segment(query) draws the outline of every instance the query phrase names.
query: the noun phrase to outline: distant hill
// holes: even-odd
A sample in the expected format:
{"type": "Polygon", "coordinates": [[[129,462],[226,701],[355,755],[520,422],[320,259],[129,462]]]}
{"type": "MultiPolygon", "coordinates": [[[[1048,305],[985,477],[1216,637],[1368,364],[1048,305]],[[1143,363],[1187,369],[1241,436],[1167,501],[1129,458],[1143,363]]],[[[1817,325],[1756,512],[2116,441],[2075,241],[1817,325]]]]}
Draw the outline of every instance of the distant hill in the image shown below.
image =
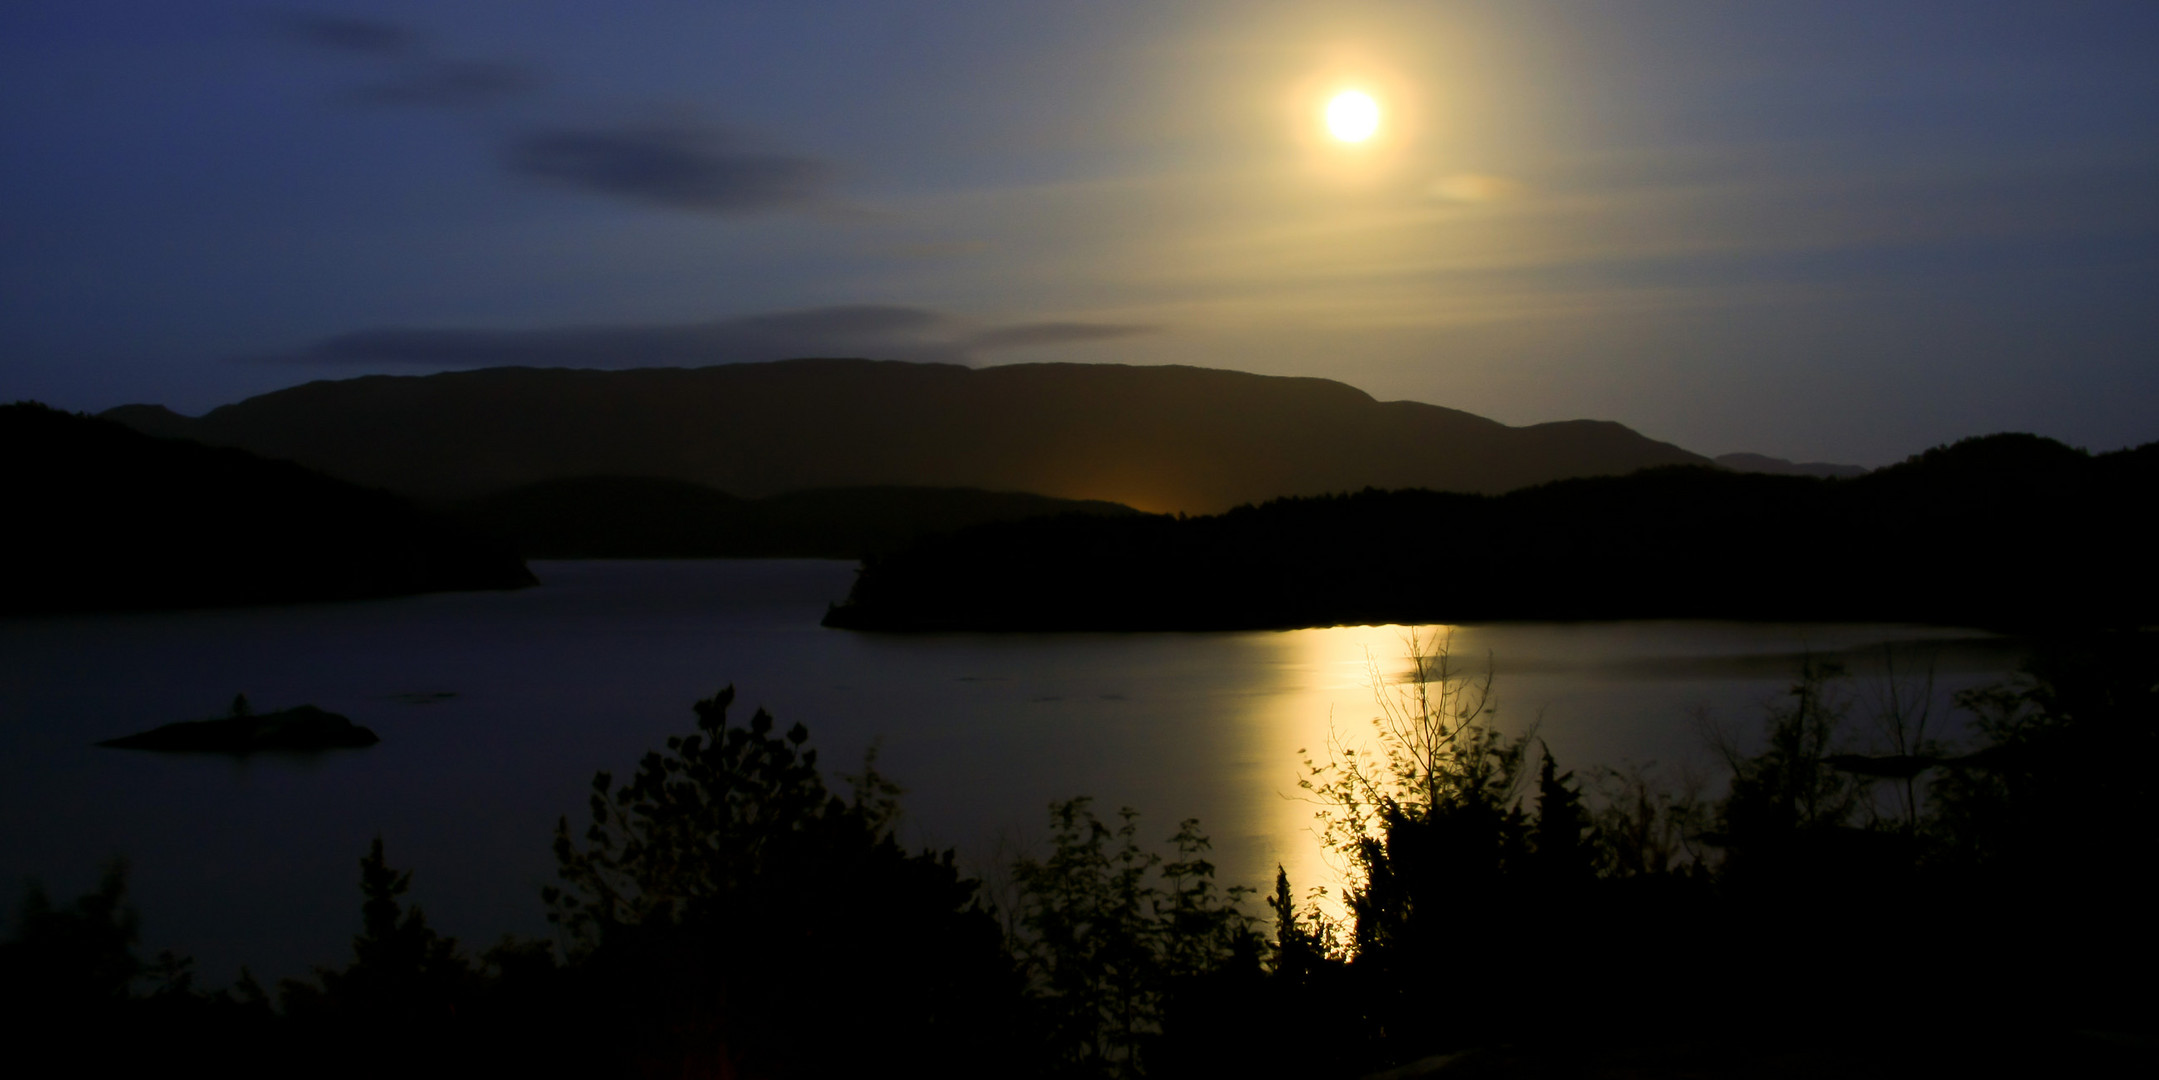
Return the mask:
{"type": "Polygon", "coordinates": [[[1734,453],[1716,456],[1715,464],[1733,471],[1777,475],[1797,475],[1827,477],[1853,477],[1866,474],[1869,470],[1863,466],[1817,462],[1796,463],[1785,459],[1750,453],[1734,453]]]}
{"type": "Polygon", "coordinates": [[[1623,477],[1568,480],[1498,496],[1401,491],[1280,500],[1211,517],[1068,518],[985,526],[866,562],[847,603],[831,612],[827,625],[880,630],[1184,630],[1536,619],[1695,618],[1924,622],[2006,628],[2148,625],[2159,621],[2159,563],[2151,556],[2150,507],[2159,504],[2159,443],[2097,457],[2030,435],[1971,439],[1853,479],[1747,474],[1702,467],[1660,468],[1623,477]]]}
{"type": "Polygon", "coordinates": [[[104,415],[140,429],[289,459],[346,479],[431,499],[463,499],[571,476],[630,476],[683,480],[749,498],[818,488],[900,486],[1032,492],[1059,498],[1116,502],[1153,511],[1212,512],[1282,496],[1384,487],[1494,493],[1568,477],[1627,473],[1646,466],[1707,463],[1707,459],[1609,422],[1581,420],[1516,427],[1430,404],[1379,401],[1340,382],[1178,366],[1043,364],[985,368],[856,360],[797,360],[684,369],[589,370],[498,368],[416,377],[380,376],[314,383],[266,394],[191,419],[154,406],[125,406],[104,415]]]}
{"type": "Polygon", "coordinates": [[[228,605],[365,598],[444,590],[512,588],[534,583],[524,564],[505,545],[483,539],[398,497],[238,450],[147,436],[117,424],[22,403],[0,407],[0,476],[4,476],[10,517],[0,542],[8,573],[0,592],[0,613],[228,605]]]}
{"type": "Polygon", "coordinates": [[[524,555],[535,558],[707,558],[812,557],[858,559],[870,553],[898,548],[930,536],[984,523],[1063,514],[1130,515],[1137,512],[1120,504],[1063,500],[1028,494],[983,492],[969,489],[889,488],[820,489],[745,500],[689,481],[626,477],[581,477],[537,483],[458,503],[449,512],[475,529],[512,539],[524,555]]]}

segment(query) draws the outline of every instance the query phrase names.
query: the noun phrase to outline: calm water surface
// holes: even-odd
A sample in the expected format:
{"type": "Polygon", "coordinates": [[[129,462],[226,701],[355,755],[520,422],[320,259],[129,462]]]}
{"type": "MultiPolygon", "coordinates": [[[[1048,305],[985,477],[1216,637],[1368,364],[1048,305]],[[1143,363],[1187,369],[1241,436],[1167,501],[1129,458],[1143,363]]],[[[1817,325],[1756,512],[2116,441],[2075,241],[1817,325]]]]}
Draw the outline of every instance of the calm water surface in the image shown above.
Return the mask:
{"type": "MultiPolygon", "coordinates": [[[[1142,810],[1146,831],[1166,838],[1180,818],[1197,816],[1214,840],[1224,882],[1268,886],[1279,862],[1302,887],[1331,880],[1296,792],[1301,748],[1320,748],[1331,726],[1355,739],[1375,713],[1373,681],[1404,670],[1403,629],[1388,626],[1254,633],[880,636],[821,630],[816,620],[850,585],[853,564],[817,561],[540,563],[541,588],[343,605],[0,621],[0,883],[38,879],[57,897],[89,889],[105,861],[126,858],[148,953],[167,946],[194,954],[211,983],[229,979],[243,961],[265,980],[344,960],[358,918],[357,861],[374,835],[384,836],[392,864],[417,871],[414,896],[439,928],[482,946],[504,931],[545,932],[537,890],[552,877],[551,830],[561,814],[579,824],[593,771],[627,775],[642,752],[692,725],[691,702],[733,682],[741,720],[757,705],[809,728],[829,772],[851,770],[874,739],[882,768],[906,786],[907,839],[957,849],[975,866],[1042,838],[1048,802],[1080,793],[1142,810]],[[308,758],[181,756],[96,749],[93,741],[220,712],[238,691],[263,710],[311,702],[377,730],[381,746],[308,758]]],[[[1883,684],[1871,660],[1891,641],[1909,671],[1933,663],[1936,697],[2005,675],[2019,659],[2012,642],[1938,628],[1661,622],[1457,627],[1452,650],[1478,668],[1491,656],[1503,727],[1536,726],[1564,766],[1707,763],[1702,718],[1750,734],[1808,652],[1854,660],[1851,694],[1862,706],[1883,684]]]]}

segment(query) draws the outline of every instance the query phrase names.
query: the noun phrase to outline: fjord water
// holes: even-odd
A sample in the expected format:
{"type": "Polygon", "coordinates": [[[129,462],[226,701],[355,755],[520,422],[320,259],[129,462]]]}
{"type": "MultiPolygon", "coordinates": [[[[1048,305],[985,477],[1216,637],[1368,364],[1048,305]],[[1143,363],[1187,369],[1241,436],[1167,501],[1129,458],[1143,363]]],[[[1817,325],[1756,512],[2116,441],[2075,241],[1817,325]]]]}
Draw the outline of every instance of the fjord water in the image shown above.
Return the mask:
{"type": "MultiPolygon", "coordinates": [[[[1192,816],[1211,834],[1223,884],[1269,885],[1277,862],[1303,887],[1334,882],[1310,831],[1313,806],[1297,798],[1302,748],[1321,750],[1332,729],[1353,743],[1367,741],[1375,686],[1405,671],[1403,628],[1371,627],[1249,633],[888,636],[824,630],[817,620],[849,586],[853,564],[821,561],[536,562],[541,588],[348,604],[0,620],[0,880],[9,890],[34,877],[58,898],[87,890],[110,859],[125,858],[147,952],[169,947],[196,955],[204,978],[222,984],[245,962],[265,980],[344,960],[358,919],[357,860],[379,834],[394,865],[417,871],[412,895],[439,928],[481,947],[503,932],[546,933],[538,889],[552,879],[551,830],[564,813],[581,832],[593,772],[628,776],[643,753],[692,726],[690,703],[734,683],[739,723],[757,706],[809,729],[828,775],[854,771],[874,741],[879,769],[906,786],[904,838],[912,845],[953,846],[977,870],[1043,836],[1047,803],[1081,793],[1142,811],[1142,835],[1159,841],[1192,816]],[[240,691],[260,710],[312,702],[377,731],[379,747],[302,757],[151,754],[95,748],[92,743],[169,722],[219,715],[240,691]]],[[[1905,675],[1932,667],[1937,724],[1949,723],[1949,695],[2014,669],[2015,643],[1968,631],[1906,626],[1668,623],[1494,624],[1453,630],[1456,664],[1480,671],[1491,658],[1502,727],[1535,726],[1565,768],[1649,763],[1712,774],[1703,721],[1749,736],[1807,654],[1851,660],[1857,714],[1884,684],[1877,662],[1888,642],[1905,675]]]]}

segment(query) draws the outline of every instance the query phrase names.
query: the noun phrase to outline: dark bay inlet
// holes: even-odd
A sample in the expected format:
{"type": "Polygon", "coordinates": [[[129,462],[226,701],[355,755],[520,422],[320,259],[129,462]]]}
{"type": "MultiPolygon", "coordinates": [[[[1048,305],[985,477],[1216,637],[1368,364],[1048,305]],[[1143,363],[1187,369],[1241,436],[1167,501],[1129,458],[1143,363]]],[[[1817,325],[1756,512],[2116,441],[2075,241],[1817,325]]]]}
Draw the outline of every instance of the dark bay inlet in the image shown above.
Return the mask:
{"type": "MultiPolygon", "coordinates": [[[[850,562],[804,561],[535,562],[541,587],[324,605],[5,619],[0,635],[0,882],[37,878],[57,897],[83,892],[110,858],[126,858],[146,948],[191,951],[211,983],[228,981],[243,962],[267,980],[343,958],[356,920],[355,861],[380,834],[395,864],[416,871],[413,896],[438,927],[482,946],[501,932],[546,933],[537,891],[554,877],[548,835],[561,814],[579,821],[594,770],[626,774],[644,752],[691,727],[690,703],[732,682],[743,704],[807,726],[827,772],[851,772],[874,741],[881,769],[905,786],[903,840],[952,847],[977,871],[1046,835],[1045,806],[1075,794],[1141,810],[1144,833],[1166,837],[1180,818],[1197,816],[1212,837],[1223,883],[1266,886],[1279,862],[1301,883],[1333,883],[1297,789],[1301,748],[1320,749],[1330,730],[1360,740],[1375,709],[1371,679],[1401,676],[1405,632],[1393,627],[1209,633],[880,635],[821,629],[818,620],[854,579],[850,562]],[[217,716],[243,691],[260,711],[311,703],[379,733],[380,745],[308,756],[170,755],[100,749],[94,743],[171,722],[217,716]]],[[[1807,654],[1845,661],[1857,719],[1884,685],[1879,660],[1885,643],[1911,687],[1931,663],[1941,716],[1953,691],[2007,675],[2021,656],[2016,642],[1971,631],[1894,625],[1753,624],[1676,621],[1462,626],[1452,636],[1455,660],[1479,671],[1490,656],[1503,729],[1536,728],[1568,768],[1655,763],[1670,776],[1691,761],[1711,776],[1701,719],[1750,739],[1807,654]]]]}

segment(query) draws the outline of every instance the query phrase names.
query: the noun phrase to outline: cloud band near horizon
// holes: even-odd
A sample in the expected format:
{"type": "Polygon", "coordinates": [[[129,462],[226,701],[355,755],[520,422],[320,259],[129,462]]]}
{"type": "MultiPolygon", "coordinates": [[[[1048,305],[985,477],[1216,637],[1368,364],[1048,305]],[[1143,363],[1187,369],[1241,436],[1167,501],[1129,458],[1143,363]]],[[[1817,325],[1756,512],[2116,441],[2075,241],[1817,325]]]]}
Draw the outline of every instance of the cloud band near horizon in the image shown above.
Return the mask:
{"type": "Polygon", "coordinates": [[[980,327],[953,316],[923,308],[895,305],[834,305],[683,324],[573,326],[523,330],[376,328],[325,337],[295,352],[250,358],[269,362],[318,365],[382,365],[447,369],[504,366],[615,368],[712,365],[814,357],[851,357],[974,364],[982,353],[1006,349],[1093,343],[1162,332],[1160,326],[1082,321],[1037,321],[980,327]]]}

